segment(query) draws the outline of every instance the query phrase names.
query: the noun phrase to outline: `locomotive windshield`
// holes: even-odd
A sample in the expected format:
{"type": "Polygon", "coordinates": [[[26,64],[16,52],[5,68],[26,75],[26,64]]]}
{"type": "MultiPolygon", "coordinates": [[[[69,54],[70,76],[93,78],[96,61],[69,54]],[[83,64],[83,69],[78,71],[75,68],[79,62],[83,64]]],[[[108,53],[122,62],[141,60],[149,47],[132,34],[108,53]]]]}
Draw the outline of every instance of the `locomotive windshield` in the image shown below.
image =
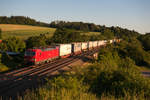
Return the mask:
{"type": "Polygon", "coordinates": [[[27,51],[25,52],[25,56],[34,56],[35,54],[35,52],[27,51]]]}

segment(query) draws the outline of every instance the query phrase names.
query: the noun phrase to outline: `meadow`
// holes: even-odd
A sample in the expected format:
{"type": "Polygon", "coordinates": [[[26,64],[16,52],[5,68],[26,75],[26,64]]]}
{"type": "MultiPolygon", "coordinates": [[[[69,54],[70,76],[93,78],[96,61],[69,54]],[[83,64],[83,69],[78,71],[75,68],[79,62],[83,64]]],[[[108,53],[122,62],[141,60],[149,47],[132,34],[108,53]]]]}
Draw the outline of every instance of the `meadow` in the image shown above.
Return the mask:
{"type": "Polygon", "coordinates": [[[14,36],[22,39],[26,39],[31,36],[36,36],[41,34],[45,34],[50,37],[53,36],[53,32],[54,33],[56,29],[54,28],[41,27],[35,26],[25,25],[21,25],[7,24],[0,24],[0,29],[2,29],[2,35],[4,39],[9,37],[13,37],[14,36]]]}
{"type": "Polygon", "coordinates": [[[95,35],[100,35],[102,33],[98,32],[81,32],[81,35],[86,35],[90,36],[95,35]]]}
{"type": "MultiPolygon", "coordinates": [[[[2,33],[3,39],[5,39],[9,37],[17,37],[25,40],[26,39],[29,37],[33,36],[37,36],[41,34],[46,34],[46,36],[51,37],[52,37],[56,29],[56,28],[41,27],[39,26],[23,25],[6,24],[0,24],[0,29],[2,29],[2,33]]],[[[97,32],[81,32],[81,35],[87,35],[89,36],[94,35],[98,35],[101,33],[97,32]]]]}

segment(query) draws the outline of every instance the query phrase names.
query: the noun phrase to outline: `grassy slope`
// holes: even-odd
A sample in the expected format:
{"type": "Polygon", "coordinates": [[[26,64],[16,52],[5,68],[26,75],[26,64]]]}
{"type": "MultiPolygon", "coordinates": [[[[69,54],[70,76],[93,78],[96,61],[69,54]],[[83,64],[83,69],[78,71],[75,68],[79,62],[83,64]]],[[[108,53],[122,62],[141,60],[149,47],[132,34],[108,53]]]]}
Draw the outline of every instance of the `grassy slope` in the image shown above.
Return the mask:
{"type": "MultiPolygon", "coordinates": [[[[55,31],[57,29],[53,28],[41,27],[37,26],[23,25],[6,24],[0,24],[0,29],[2,29],[2,33],[3,33],[2,35],[4,39],[10,37],[10,36],[14,36],[18,37],[22,39],[26,39],[31,36],[36,36],[36,35],[48,33],[47,36],[51,37],[55,31]]],[[[84,32],[82,33],[81,31],[82,36],[83,34],[86,35],[98,35],[101,33],[97,32],[84,32]]]]}
{"type": "Polygon", "coordinates": [[[54,28],[41,27],[35,26],[25,25],[21,25],[7,24],[0,24],[0,28],[2,29],[3,36],[2,34],[3,38],[6,38],[10,36],[15,36],[20,38],[25,39],[31,36],[35,36],[41,34],[50,33],[46,35],[51,36],[52,36],[56,29],[54,28]]]}
{"type": "Polygon", "coordinates": [[[84,32],[82,33],[81,31],[81,35],[90,35],[88,36],[95,35],[100,35],[100,32],[84,32]]]}

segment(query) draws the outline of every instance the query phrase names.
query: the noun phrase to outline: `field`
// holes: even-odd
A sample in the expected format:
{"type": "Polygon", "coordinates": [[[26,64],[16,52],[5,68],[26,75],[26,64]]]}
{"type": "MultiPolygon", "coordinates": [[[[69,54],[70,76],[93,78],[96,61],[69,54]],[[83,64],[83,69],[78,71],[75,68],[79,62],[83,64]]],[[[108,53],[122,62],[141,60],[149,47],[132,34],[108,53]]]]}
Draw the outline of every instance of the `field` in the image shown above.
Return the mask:
{"type": "Polygon", "coordinates": [[[96,35],[100,35],[100,32],[84,32],[82,33],[81,31],[81,35],[89,35],[87,36],[96,35]]]}
{"type": "Polygon", "coordinates": [[[2,29],[2,35],[4,39],[9,37],[13,37],[14,36],[22,39],[26,39],[31,36],[35,36],[41,34],[43,34],[47,33],[47,36],[51,37],[52,36],[56,29],[54,28],[40,27],[36,26],[24,25],[20,25],[6,24],[0,24],[0,29],[2,29]]]}
{"type": "MultiPolygon", "coordinates": [[[[26,25],[22,25],[6,24],[0,24],[0,29],[2,29],[2,35],[4,39],[9,37],[13,37],[14,36],[25,40],[26,39],[31,36],[36,36],[38,35],[47,33],[46,35],[49,37],[53,36],[53,32],[54,33],[56,29],[54,28],[41,27],[37,26],[26,25]]],[[[81,32],[81,35],[90,35],[88,36],[94,35],[98,35],[101,33],[97,32],[81,32]]]]}

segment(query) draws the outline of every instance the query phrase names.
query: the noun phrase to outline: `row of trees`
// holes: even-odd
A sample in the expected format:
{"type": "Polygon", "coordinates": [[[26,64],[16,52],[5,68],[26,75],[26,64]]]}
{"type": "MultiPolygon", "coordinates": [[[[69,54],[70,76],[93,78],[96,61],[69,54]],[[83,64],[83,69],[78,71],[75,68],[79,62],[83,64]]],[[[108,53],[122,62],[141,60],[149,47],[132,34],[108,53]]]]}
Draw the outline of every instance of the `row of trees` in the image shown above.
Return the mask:
{"type": "Polygon", "coordinates": [[[97,40],[104,39],[104,36],[100,35],[95,35],[91,36],[87,35],[81,35],[79,31],[78,33],[78,31],[64,28],[58,28],[55,32],[53,36],[50,38],[48,38],[44,35],[46,34],[41,34],[40,36],[36,36],[30,37],[26,40],[26,48],[29,48],[36,47],[49,45],[57,43],[64,43],[79,42],[93,41],[97,40]]]}
{"type": "Polygon", "coordinates": [[[87,32],[90,31],[97,32],[101,32],[102,34],[104,33],[106,35],[105,33],[109,33],[108,35],[112,36],[112,35],[120,37],[125,36],[132,36],[137,35],[140,33],[133,31],[135,30],[130,31],[132,30],[125,29],[118,27],[107,27],[103,25],[104,26],[100,25],[97,25],[93,23],[76,22],[72,22],[58,21],[54,21],[49,24],[50,23],[47,23],[39,22],[34,19],[28,18],[30,17],[18,16],[13,16],[9,17],[5,16],[0,16],[0,24],[18,24],[27,25],[42,26],[57,28],[65,28],[70,29],[79,30],[87,32]]]}
{"type": "Polygon", "coordinates": [[[0,28],[0,39],[2,39],[2,30],[0,28]]]}
{"type": "Polygon", "coordinates": [[[139,34],[139,33],[133,30],[132,31],[127,29],[124,29],[120,27],[115,27],[111,26],[113,27],[109,27],[98,25],[93,24],[95,23],[89,23],[77,22],[73,22],[57,21],[53,21],[52,23],[51,21],[50,27],[59,28],[66,28],[71,29],[84,31],[86,32],[91,31],[95,32],[99,32],[104,35],[111,38],[112,36],[123,37],[138,36],[139,34]]]}
{"type": "Polygon", "coordinates": [[[28,25],[40,26],[44,26],[48,27],[49,25],[49,24],[41,22],[39,22],[35,20],[28,17],[20,16],[13,16],[9,17],[5,16],[0,16],[0,24],[15,24],[28,25]]]}
{"type": "Polygon", "coordinates": [[[138,38],[141,42],[142,43],[145,50],[148,51],[150,50],[150,33],[147,33],[147,34],[139,36],[138,38]]]}
{"type": "Polygon", "coordinates": [[[99,32],[100,28],[100,26],[98,26],[92,23],[88,23],[78,22],[72,22],[58,21],[54,21],[50,23],[50,27],[59,28],[65,28],[78,30],[87,31],[92,31],[99,32]]]}
{"type": "Polygon", "coordinates": [[[55,33],[51,39],[51,42],[54,43],[63,43],[78,42],[82,42],[91,41],[103,39],[104,38],[100,35],[91,35],[93,36],[85,35],[81,35],[79,31],[68,29],[64,28],[61,28],[57,29],[55,33]]]}

